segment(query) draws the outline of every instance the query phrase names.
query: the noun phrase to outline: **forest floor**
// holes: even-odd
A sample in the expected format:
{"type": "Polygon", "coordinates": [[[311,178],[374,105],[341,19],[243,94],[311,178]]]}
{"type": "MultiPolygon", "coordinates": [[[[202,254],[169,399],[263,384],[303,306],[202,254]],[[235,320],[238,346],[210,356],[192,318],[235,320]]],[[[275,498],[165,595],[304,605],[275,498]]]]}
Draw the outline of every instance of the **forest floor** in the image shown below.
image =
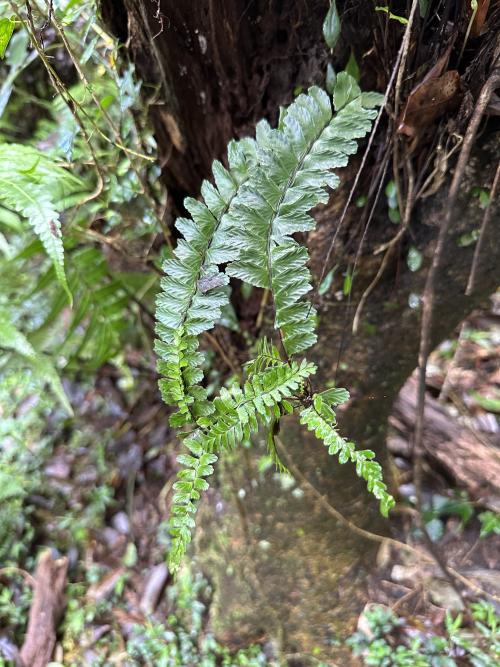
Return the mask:
{"type": "MultiPolygon", "coordinates": [[[[17,462],[19,478],[28,491],[1,520],[9,522],[10,539],[2,546],[0,578],[0,657],[0,664],[21,664],[18,649],[41,639],[35,600],[54,610],[55,646],[52,660],[61,665],[258,665],[273,664],[272,642],[238,651],[220,645],[210,633],[211,584],[196,568],[196,559],[173,581],[164,562],[169,543],[167,519],[172,486],[176,470],[174,441],[156,387],[153,366],[127,383],[112,365],[104,367],[92,386],[83,380],[67,387],[73,404],[79,406],[75,420],[69,423],[60,413],[53,413],[45,430],[30,432],[24,456],[17,462]],[[32,580],[54,575],[54,571],[35,568],[41,552],[47,546],[63,566],[66,589],[32,580]],[[29,608],[34,616],[26,632],[29,608]]],[[[488,592],[500,597],[500,578],[497,568],[500,539],[498,520],[500,480],[498,450],[500,443],[500,299],[496,296],[490,309],[472,314],[454,340],[446,341],[433,353],[428,375],[423,496],[424,521],[435,548],[450,566],[488,592]]],[[[447,611],[459,612],[478,592],[461,586],[458,593],[436,564],[382,544],[371,579],[365,612],[352,620],[352,629],[371,633],[365,618],[373,602],[405,619],[389,626],[395,643],[404,644],[417,633],[446,633],[447,611]]],[[[393,469],[398,491],[398,507],[391,520],[393,537],[422,548],[421,535],[415,525],[415,487],[413,482],[411,440],[416,398],[416,379],[410,378],[402,391],[393,412],[388,446],[393,455],[393,469]]],[[[36,408],[36,397],[27,398],[18,407],[19,414],[28,414],[36,408]]],[[[312,656],[309,664],[324,664],[312,656]]],[[[434,664],[474,664],[468,662],[434,664]]]]}

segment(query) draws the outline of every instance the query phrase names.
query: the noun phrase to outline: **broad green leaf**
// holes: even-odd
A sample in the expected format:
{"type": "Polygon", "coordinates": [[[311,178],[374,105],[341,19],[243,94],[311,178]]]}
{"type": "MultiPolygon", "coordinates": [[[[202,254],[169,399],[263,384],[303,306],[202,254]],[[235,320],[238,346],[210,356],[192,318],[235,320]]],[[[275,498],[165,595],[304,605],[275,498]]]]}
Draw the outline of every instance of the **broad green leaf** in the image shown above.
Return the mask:
{"type": "Polygon", "coordinates": [[[328,292],[332,284],[334,275],[336,270],[337,266],[334,267],[328,271],[318,288],[318,293],[321,297],[328,292]]]}
{"type": "Polygon", "coordinates": [[[0,59],[4,59],[5,52],[12,36],[15,26],[15,18],[0,18],[0,59]]]}
{"type": "Polygon", "coordinates": [[[58,374],[48,359],[37,353],[33,346],[27,338],[13,323],[9,313],[4,309],[0,311],[0,347],[12,350],[26,359],[27,359],[34,373],[41,382],[45,381],[49,383],[54,393],[62,405],[69,415],[73,415],[73,411],[65,392],[58,374]]]}
{"type": "Polygon", "coordinates": [[[326,91],[332,96],[335,88],[336,76],[335,71],[331,63],[327,63],[327,67],[325,85],[326,91]]]}
{"type": "Polygon", "coordinates": [[[361,75],[358,63],[357,63],[355,55],[353,50],[351,49],[350,57],[346,66],[345,71],[358,83],[361,75]]]}
{"type": "Polygon", "coordinates": [[[330,6],[323,24],[323,34],[326,43],[330,49],[334,48],[340,36],[341,30],[341,26],[337,8],[336,5],[336,0],[331,0],[330,6]]]}
{"type": "Polygon", "coordinates": [[[408,23],[408,19],[404,17],[395,14],[391,12],[387,6],[376,6],[374,11],[380,12],[384,12],[388,15],[390,20],[394,20],[402,24],[403,25],[407,25],[408,23]]]}
{"type": "Polygon", "coordinates": [[[343,292],[344,296],[349,296],[350,293],[352,288],[353,276],[350,270],[348,270],[345,275],[343,285],[343,292]]]}

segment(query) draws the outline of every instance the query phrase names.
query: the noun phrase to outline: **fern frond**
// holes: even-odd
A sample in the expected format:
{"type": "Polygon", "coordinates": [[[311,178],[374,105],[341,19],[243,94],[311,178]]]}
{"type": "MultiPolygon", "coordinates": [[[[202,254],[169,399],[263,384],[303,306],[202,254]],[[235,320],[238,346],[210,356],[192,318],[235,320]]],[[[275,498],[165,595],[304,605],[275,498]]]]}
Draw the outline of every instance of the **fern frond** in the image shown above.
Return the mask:
{"type": "Polygon", "coordinates": [[[192,218],[179,218],[175,224],[182,236],[178,243],[174,259],[167,259],[163,266],[165,275],[160,284],[162,290],[157,299],[157,333],[160,339],[156,347],[158,355],[168,366],[168,374],[163,385],[164,396],[171,402],[179,405],[182,417],[173,419],[191,421],[198,415],[192,409],[198,399],[196,395],[199,391],[194,389],[203,376],[199,367],[201,357],[196,354],[197,335],[212,328],[221,315],[221,308],[229,302],[227,289],[228,277],[219,270],[219,265],[229,262],[235,255],[235,247],[232,237],[233,221],[229,214],[232,202],[240,186],[248,177],[254,163],[255,155],[254,143],[250,139],[239,142],[231,142],[228,147],[229,172],[218,160],[213,163],[215,186],[205,180],[201,189],[204,202],[187,197],[184,203],[192,218]],[[174,370],[172,366],[180,361],[185,363],[174,370]],[[187,375],[198,378],[192,381],[185,379],[187,375]],[[171,375],[173,386],[169,387],[171,375]]]}
{"type": "Polygon", "coordinates": [[[283,400],[299,394],[304,381],[316,371],[316,366],[303,359],[300,364],[293,362],[287,363],[283,362],[251,376],[244,384],[243,389],[235,386],[229,390],[223,388],[218,396],[213,402],[215,410],[210,416],[198,419],[199,430],[195,431],[195,437],[200,438],[206,451],[216,451],[231,448],[250,437],[258,428],[258,419],[265,425],[269,424],[273,417],[281,417],[280,404],[283,400]]]}
{"type": "MultiPolygon", "coordinates": [[[[95,370],[119,353],[123,345],[122,334],[127,325],[127,316],[130,303],[130,299],[119,278],[113,274],[103,254],[95,247],[82,247],[68,250],[67,280],[70,290],[74,297],[74,306],[68,326],[58,332],[62,338],[59,351],[67,360],[66,368],[95,370]]],[[[54,328],[60,320],[60,316],[67,303],[62,290],[57,290],[44,321],[30,336],[36,348],[43,346],[48,339],[57,338],[54,328]]],[[[53,272],[52,268],[39,279],[36,287],[38,291],[53,280],[53,272]]]]}
{"type": "Polygon", "coordinates": [[[370,450],[355,450],[355,444],[342,438],[336,429],[336,420],[335,413],[328,404],[322,401],[320,395],[314,395],[313,400],[313,405],[301,411],[300,416],[300,423],[304,425],[320,439],[327,446],[329,455],[338,455],[339,462],[343,464],[350,460],[356,467],[356,474],[366,481],[368,490],[380,501],[380,511],[386,517],[389,511],[395,504],[394,498],[388,493],[386,485],[383,481],[382,470],[379,464],[373,460],[375,454],[370,450]]]}
{"type": "Polygon", "coordinates": [[[174,484],[175,493],[173,498],[171,511],[173,515],[170,530],[173,540],[172,546],[169,552],[169,566],[172,572],[177,570],[191,540],[191,532],[195,524],[194,517],[201,492],[207,490],[209,485],[205,478],[213,473],[214,468],[211,464],[217,462],[217,456],[211,453],[204,452],[201,444],[195,438],[189,438],[185,443],[192,455],[184,454],[177,457],[177,461],[185,467],[177,475],[177,480],[174,484]]]}
{"type": "Polygon", "coordinates": [[[178,481],[174,486],[177,492],[173,499],[172,511],[176,516],[172,530],[173,544],[170,554],[171,566],[177,567],[191,539],[191,529],[195,526],[191,515],[196,511],[195,501],[199,500],[199,491],[208,488],[207,480],[199,481],[199,478],[211,474],[211,466],[196,461],[203,462],[220,450],[232,448],[243,441],[248,440],[251,434],[258,430],[259,421],[268,426],[273,420],[281,418],[281,405],[288,405],[285,398],[300,394],[304,380],[316,371],[316,366],[304,360],[299,364],[282,362],[250,377],[243,388],[234,387],[229,390],[224,388],[213,402],[215,410],[212,414],[198,419],[199,428],[184,441],[186,445],[197,458],[182,456],[177,458],[181,464],[189,467],[178,472],[178,481]]]}
{"type": "Polygon", "coordinates": [[[69,300],[72,301],[71,293],[69,289],[64,268],[64,253],[59,212],[66,208],[70,195],[83,190],[82,182],[67,170],[50,160],[40,152],[33,148],[17,144],[0,143],[0,202],[25,217],[42,243],[53,264],[57,278],[64,289],[69,300]]]}
{"type": "Polygon", "coordinates": [[[244,365],[245,371],[247,376],[251,376],[269,368],[283,363],[278,350],[266,337],[258,340],[256,357],[250,360],[244,365]]]}
{"type": "Polygon", "coordinates": [[[58,374],[54,367],[47,358],[37,352],[26,336],[16,327],[10,314],[5,308],[0,308],[0,348],[9,349],[28,360],[29,365],[37,379],[42,384],[48,383],[61,404],[69,415],[73,415],[73,411],[58,374]]]}
{"type": "Polygon", "coordinates": [[[159,355],[158,370],[164,377],[158,381],[163,400],[166,404],[178,406],[177,412],[170,417],[170,424],[175,427],[181,427],[199,417],[210,414],[213,410],[213,406],[206,400],[206,390],[198,384],[203,379],[203,372],[201,368],[202,356],[197,350],[198,342],[194,336],[186,336],[182,327],[179,331],[175,332],[172,343],[168,344],[161,341],[156,341],[156,351],[159,355]]]}
{"type": "Polygon", "coordinates": [[[258,165],[247,184],[236,197],[233,207],[241,216],[238,243],[241,250],[238,258],[230,264],[226,272],[255,286],[272,289],[276,313],[275,326],[281,329],[285,350],[289,355],[305,350],[316,341],[314,310],[299,299],[310,290],[310,275],[306,265],[308,252],[291,238],[294,233],[314,230],[315,222],[308,212],[319,203],[327,203],[329,196],[325,187],[336,188],[340,179],[329,170],[346,166],[349,156],[357,150],[356,140],[363,137],[370,129],[376,111],[363,107],[360,87],[344,72],[336,87],[336,107],[338,111],[334,116],[329,96],[316,86],[307,93],[299,96],[282,115],[278,130],[271,130],[266,122],[261,122],[257,127],[258,165]]]}

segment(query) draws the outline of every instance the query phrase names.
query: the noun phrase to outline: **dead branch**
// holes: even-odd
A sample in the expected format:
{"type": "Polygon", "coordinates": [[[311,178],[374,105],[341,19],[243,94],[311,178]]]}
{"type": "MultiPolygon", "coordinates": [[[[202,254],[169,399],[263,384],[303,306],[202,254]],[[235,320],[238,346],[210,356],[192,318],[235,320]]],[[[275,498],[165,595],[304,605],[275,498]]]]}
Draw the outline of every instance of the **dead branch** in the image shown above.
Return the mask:
{"type": "Polygon", "coordinates": [[[496,173],[491,187],[489,199],[484,215],[478,240],[475,249],[469,278],[465,294],[469,297],[474,291],[476,279],[478,263],[483,247],[487,229],[490,223],[493,213],[493,208],[500,179],[500,161],[497,166],[496,173]]]}
{"type": "MultiPolygon", "coordinates": [[[[425,457],[434,466],[438,466],[452,478],[460,488],[466,489],[470,497],[482,505],[496,511],[500,506],[500,454],[495,446],[483,442],[448,414],[444,406],[437,400],[426,394],[424,421],[424,437],[423,442],[425,457]]],[[[391,425],[398,429],[404,438],[410,440],[414,426],[417,403],[417,380],[412,377],[402,389],[394,406],[394,413],[390,420],[391,425]]]]}
{"type": "Polygon", "coordinates": [[[50,549],[40,555],[34,575],[35,581],[33,599],[30,610],[27,630],[24,643],[20,652],[21,659],[25,667],[45,667],[50,661],[55,646],[57,625],[64,606],[64,594],[68,565],[68,559],[64,557],[57,559],[53,559],[50,549]]]}

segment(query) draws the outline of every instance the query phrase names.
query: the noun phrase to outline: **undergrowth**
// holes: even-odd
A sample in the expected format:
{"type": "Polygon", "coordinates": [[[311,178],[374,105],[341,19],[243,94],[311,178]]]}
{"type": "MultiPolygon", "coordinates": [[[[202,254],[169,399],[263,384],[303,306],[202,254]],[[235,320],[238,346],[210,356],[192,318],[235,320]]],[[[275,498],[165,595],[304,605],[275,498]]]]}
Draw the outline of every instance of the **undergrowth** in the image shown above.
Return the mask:
{"type": "Polygon", "coordinates": [[[468,623],[463,614],[453,615],[447,611],[442,634],[438,634],[432,626],[421,628],[406,626],[406,619],[400,617],[389,608],[376,605],[371,606],[364,614],[364,626],[347,640],[347,645],[352,649],[354,656],[360,656],[364,665],[372,667],[457,667],[461,665],[470,665],[474,667],[495,667],[500,659],[499,617],[491,603],[480,601],[471,605],[471,617],[468,623]]]}

